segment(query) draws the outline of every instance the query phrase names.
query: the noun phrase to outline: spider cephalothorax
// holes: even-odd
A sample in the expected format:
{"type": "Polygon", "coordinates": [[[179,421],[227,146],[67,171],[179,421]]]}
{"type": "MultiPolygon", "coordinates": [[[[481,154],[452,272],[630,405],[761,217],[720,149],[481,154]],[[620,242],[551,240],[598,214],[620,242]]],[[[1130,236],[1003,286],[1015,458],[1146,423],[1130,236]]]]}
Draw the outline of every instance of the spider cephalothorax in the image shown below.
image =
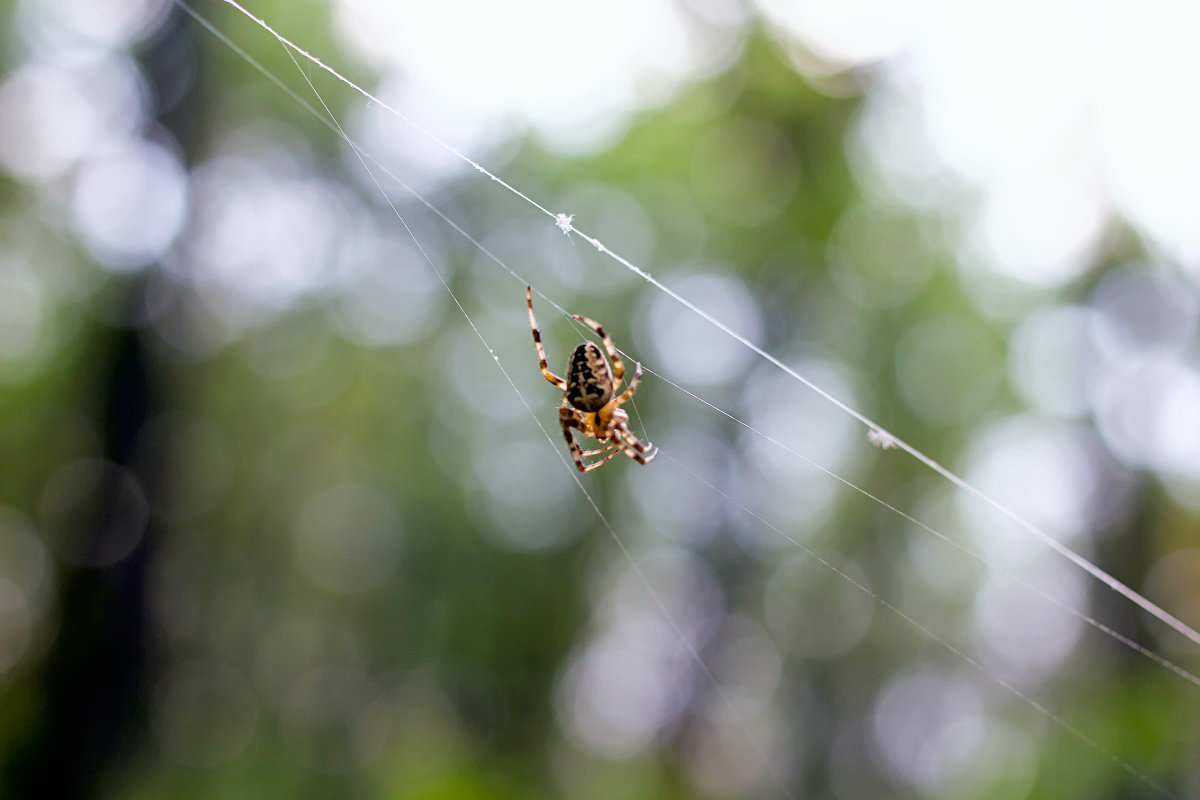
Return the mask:
{"type": "Polygon", "coordinates": [[[642,375],[641,363],[636,364],[634,376],[623,393],[614,397],[624,375],[624,366],[614,345],[598,322],[578,315],[573,316],[593,329],[601,338],[612,364],[612,370],[597,346],[589,341],[576,347],[569,360],[566,380],[550,372],[532,306],[531,288],[527,287],[527,300],[529,319],[542,373],[547,380],[565,393],[559,410],[560,422],[574,461],[581,472],[587,472],[600,466],[621,451],[642,465],[648,463],[657,455],[657,448],[636,438],[628,429],[628,413],[619,406],[631,399],[642,375]],[[572,429],[608,445],[602,448],[583,451],[575,439],[572,429]],[[584,457],[608,454],[600,460],[585,465],[584,457]]]}

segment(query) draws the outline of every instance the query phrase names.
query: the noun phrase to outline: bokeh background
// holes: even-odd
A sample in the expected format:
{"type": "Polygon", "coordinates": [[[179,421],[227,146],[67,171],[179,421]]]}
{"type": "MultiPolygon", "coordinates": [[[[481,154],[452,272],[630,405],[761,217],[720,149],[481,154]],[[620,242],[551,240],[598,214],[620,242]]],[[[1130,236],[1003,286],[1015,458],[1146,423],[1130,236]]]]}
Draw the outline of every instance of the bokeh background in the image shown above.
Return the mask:
{"type": "MultiPolygon", "coordinates": [[[[0,15],[0,797],[771,798],[1200,798],[1200,688],[1065,610],[1087,615],[1194,675],[1199,650],[901,452],[873,447],[862,425],[348,86],[305,64],[317,91],[365,152],[404,224],[339,136],[298,102],[321,105],[280,43],[225,2],[191,3],[240,53],[169,0],[4,0],[0,15]],[[650,369],[631,408],[634,428],[663,448],[649,467],[619,459],[576,482],[555,425],[558,396],[539,374],[525,318],[523,279],[531,282],[554,369],[585,334],[551,304],[602,320],[624,351],[650,369]]],[[[703,0],[590,4],[256,0],[249,9],[419,125],[470,156],[843,400],[951,468],[1194,627],[1200,627],[1200,117],[1196,3],[703,0]]]]}

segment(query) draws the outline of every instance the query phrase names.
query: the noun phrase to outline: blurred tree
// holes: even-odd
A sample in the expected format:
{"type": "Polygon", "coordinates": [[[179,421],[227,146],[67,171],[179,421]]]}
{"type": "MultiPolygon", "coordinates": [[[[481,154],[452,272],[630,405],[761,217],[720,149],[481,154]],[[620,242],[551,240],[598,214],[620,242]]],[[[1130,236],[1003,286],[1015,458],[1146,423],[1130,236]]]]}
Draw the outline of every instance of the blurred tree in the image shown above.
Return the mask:
{"type": "MultiPolygon", "coordinates": [[[[147,277],[140,275],[117,281],[108,296],[120,309],[113,327],[93,325],[80,361],[91,366],[83,371],[82,404],[97,415],[93,423],[101,438],[100,456],[107,462],[83,503],[58,524],[79,528],[73,533],[84,563],[62,565],[58,572],[58,627],[39,667],[40,676],[17,686],[41,698],[40,712],[17,736],[0,771],[0,797],[92,797],[146,758],[147,691],[160,667],[148,616],[147,573],[160,532],[158,523],[131,518],[123,481],[126,469],[144,487],[160,482],[164,465],[138,460],[137,444],[148,423],[163,411],[164,397],[176,394],[170,378],[174,368],[149,351],[144,311],[152,304],[147,277]],[[140,538],[129,553],[114,563],[95,567],[86,557],[111,548],[113,539],[132,535],[140,538]],[[132,532],[120,529],[142,525],[145,529],[132,532]]],[[[175,142],[194,143],[203,114],[194,77],[200,68],[194,23],[174,6],[152,40],[138,54],[139,68],[149,81],[157,125],[175,142]]]]}

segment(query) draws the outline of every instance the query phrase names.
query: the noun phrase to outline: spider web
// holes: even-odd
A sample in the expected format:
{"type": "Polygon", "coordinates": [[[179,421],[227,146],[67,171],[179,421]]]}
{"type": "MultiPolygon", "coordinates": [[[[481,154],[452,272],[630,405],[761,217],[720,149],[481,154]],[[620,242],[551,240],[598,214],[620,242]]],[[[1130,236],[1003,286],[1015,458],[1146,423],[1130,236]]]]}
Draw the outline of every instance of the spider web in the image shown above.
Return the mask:
{"type": "MultiPolygon", "coordinates": [[[[266,21],[253,15],[234,0],[223,0],[278,39],[324,110],[324,114],[303,99],[182,0],[174,2],[309,112],[331,128],[348,146],[494,362],[555,453],[682,644],[723,703],[732,706],[731,700],[676,620],[631,551],[543,423],[383,187],[376,173],[386,176],[520,284],[527,285],[527,280],[434,204],[349,138],[295,56],[300,56],[392,114],[490,179],[550,217],[563,234],[573,234],[649,283],[866,427],[870,439],[880,447],[901,449],[959,489],[985,503],[1113,591],[1122,595],[1185,637],[1200,645],[1199,633],[954,473],[823,389],[642,269],[574,225],[574,215],[548,209],[276,32],[266,21]]],[[[810,557],[931,640],[1152,789],[1166,797],[1172,794],[1011,682],[988,671],[984,665],[842,569],[725,492],[660,447],[661,454],[677,468],[810,557]]],[[[1200,687],[1200,677],[1050,594],[1007,569],[798,452],[767,433],[692,392],[647,366],[644,372],[659,379],[690,400],[716,412],[926,532],[975,559],[1133,651],[1149,659],[1194,686],[1200,687]]],[[[742,722],[745,736],[782,792],[792,797],[768,756],[742,722]]],[[[540,299],[570,321],[572,314],[551,298],[534,289],[540,299]]],[[[634,361],[630,354],[620,350],[621,355],[634,361]]]]}
{"type": "MultiPolygon", "coordinates": [[[[1059,542],[1051,535],[868,417],[836,397],[702,308],[693,303],[599,240],[574,225],[574,215],[550,210],[484,167],[373,94],[357,85],[318,58],[281,35],[264,20],[254,15],[234,0],[222,0],[276,38],[289,52],[302,57],[399,119],[413,129],[552,219],[564,233],[574,234],[597,250],[655,287],[754,353],[865,426],[869,434],[908,454],[964,492],[985,503],[1073,564],[1140,607],[1195,644],[1200,646],[1200,633],[1085,558],[1059,542]]],[[[358,153],[360,149],[342,133],[348,144],[358,153]]]]}

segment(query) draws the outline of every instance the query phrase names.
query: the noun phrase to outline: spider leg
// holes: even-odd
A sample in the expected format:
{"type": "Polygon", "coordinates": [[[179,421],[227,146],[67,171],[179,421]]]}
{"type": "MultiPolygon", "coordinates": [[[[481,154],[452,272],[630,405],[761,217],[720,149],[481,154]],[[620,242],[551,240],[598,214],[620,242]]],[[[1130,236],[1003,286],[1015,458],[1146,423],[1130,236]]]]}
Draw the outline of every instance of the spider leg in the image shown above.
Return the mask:
{"type": "Polygon", "coordinates": [[[645,445],[638,440],[631,433],[626,430],[618,428],[615,439],[624,453],[638,463],[644,465],[649,463],[657,456],[658,448],[651,445],[645,445]]]}
{"type": "Polygon", "coordinates": [[[639,361],[635,366],[635,371],[634,376],[627,386],[626,390],[611,403],[613,407],[617,407],[631,399],[640,382],[642,375],[642,367],[639,361]]]}
{"type": "Polygon", "coordinates": [[[587,472],[593,470],[599,467],[610,460],[615,456],[623,452],[619,449],[613,449],[609,455],[597,461],[587,465],[580,471],[587,472]]]}
{"type": "Polygon", "coordinates": [[[583,455],[582,450],[572,434],[572,428],[577,427],[577,420],[569,413],[567,409],[560,409],[560,421],[562,428],[571,456],[580,472],[587,472],[586,466],[583,460],[583,455]]]}
{"type": "Polygon", "coordinates": [[[646,453],[657,449],[652,443],[648,442],[643,443],[640,439],[629,430],[627,422],[621,422],[617,427],[617,435],[623,438],[626,442],[635,447],[642,453],[646,453]]]}
{"type": "Polygon", "coordinates": [[[656,453],[658,448],[651,443],[642,442],[630,433],[626,432],[623,437],[626,442],[643,454],[652,453],[656,453]]]}
{"type": "Polygon", "coordinates": [[[565,391],[567,387],[565,380],[551,372],[548,368],[548,364],[545,351],[542,343],[539,329],[537,325],[533,310],[532,303],[531,287],[527,287],[527,295],[528,315],[533,337],[539,360],[542,373],[547,380],[561,390],[565,391]]]}
{"type": "Polygon", "coordinates": [[[628,427],[624,423],[613,426],[614,438],[618,441],[628,446],[636,455],[628,449],[625,452],[641,464],[647,464],[657,456],[658,448],[650,443],[644,443],[629,431],[628,427]]]}
{"type": "Polygon", "coordinates": [[[598,450],[583,451],[572,433],[573,428],[585,433],[585,422],[579,410],[563,405],[560,409],[560,423],[566,440],[573,459],[580,472],[589,472],[601,466],[623,450],[619,449],[612,450],[605,458],[586,465],[583,457],[608,452],[613,446],[620,448],[620,440],[614,438],[613,444],[608,447],[598,450]]]}
{"type": "Polygon", "coordinates": [[[579,320],[594,330],[601,338],[607,353],[612,363],[614,375],[614,382],[613,387],[614,391],[621,383],[624,372],[624,365],[611,339],[600,324],[594,320],[580,315],[573,315],[574,319],[579,320]]]}

